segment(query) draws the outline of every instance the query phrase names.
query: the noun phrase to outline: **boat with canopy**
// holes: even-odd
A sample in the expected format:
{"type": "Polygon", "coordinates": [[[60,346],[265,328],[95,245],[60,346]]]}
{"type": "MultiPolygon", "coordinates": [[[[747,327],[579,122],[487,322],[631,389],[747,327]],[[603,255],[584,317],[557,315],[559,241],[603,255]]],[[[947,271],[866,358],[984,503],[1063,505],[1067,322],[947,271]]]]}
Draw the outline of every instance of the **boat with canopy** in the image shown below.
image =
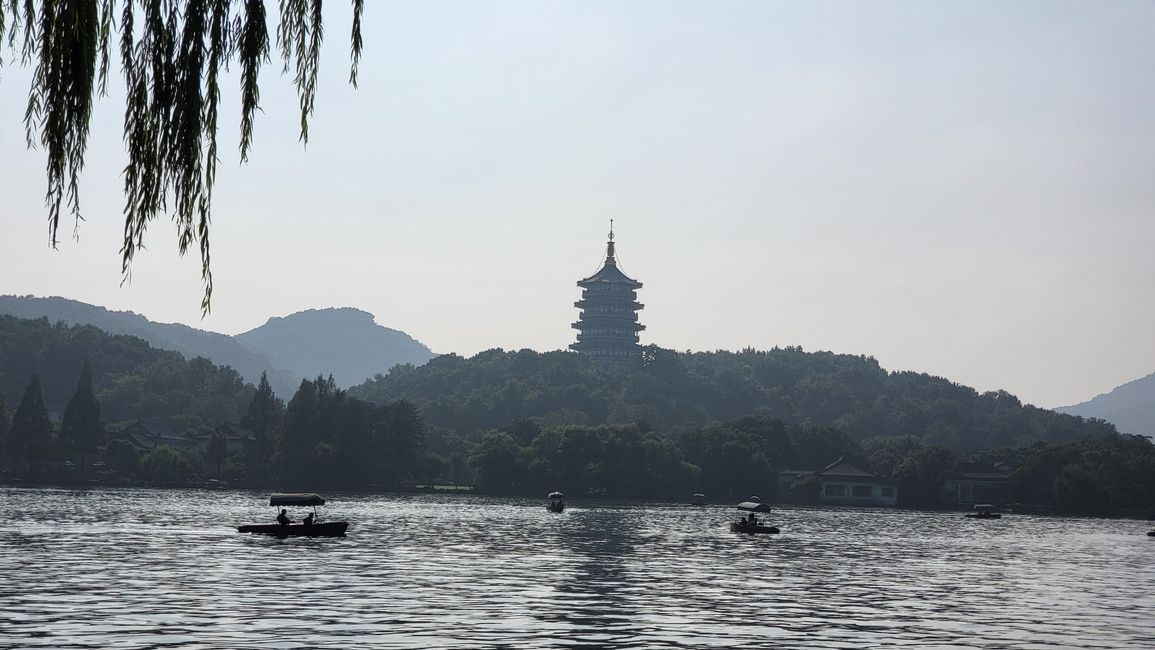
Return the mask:
{"type": "Polygon", "coordinates": [[[769,525],[763,520],[758,520],[757,513],[768,513],[772,510],[769,505],[761,502],[756,496],[736,505],[739,513],[749,513],[748,517],[743,515],[738,521],[730,523],[730,531],[751,534],[776,534],[780,532],[778,527],[769,525]]]}
{"type": "Polygon", "coordinates": [[[349,523],[342,521],[329,522],[321,521],[315,508],[325,504],[326,500],[316,493],[275,493],[270,496],[270,505],[276,507],[313,507],[313,512],[298,524],[286,518],[285,523],[237,525],[238,532],[273,535],[279,537],[299,536],[304,537],[344,537],[349,523]]]}
{"type": "Polygon", "coordinates": [[[557,491],[549,493],[548,498],[549,502],[546,509],[550,512],[560,513],[564,511],[565,507],[564,498],[564,493],[557,491]]]}

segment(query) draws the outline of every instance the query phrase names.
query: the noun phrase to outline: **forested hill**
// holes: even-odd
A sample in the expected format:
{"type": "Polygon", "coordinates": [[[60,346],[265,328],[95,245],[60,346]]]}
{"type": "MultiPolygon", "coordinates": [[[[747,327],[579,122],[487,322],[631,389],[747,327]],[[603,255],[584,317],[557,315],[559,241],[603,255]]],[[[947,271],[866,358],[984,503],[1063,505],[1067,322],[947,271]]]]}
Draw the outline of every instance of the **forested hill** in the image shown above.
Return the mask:
{"type": "Polygon", "coordinates": [[[10,408],[18,403],[33,374],[39,376],[47,409],[58,418],[76,387],[84,362],[89,362],[96,397],[100,403],[104,421],[109,424],[139,419],[178,431],[204,426],[213,427],[225,421],[239,421],[255,391],[234,370],[216,366],[204,358],[185,359],[180,353],[153,348],[145,340],[125,335],[110,335],[90,325],[51,324],[46,318],[32,320],[0,315],[0,393],[10,408]]]}
{"type": "Polygon", "coordinates": [[[180,352],[187,359],[203,357],[219,365],[232,367],[249,383],[256,384],[264,371],[277,394],[290,395],[296,391],[302,378],[332,375],[338,386],[344,388],[366,380],[397,364],[420,364],[435,356],[429,349],[406,333],[377,324],[372,314],[354,308],[335,308],[307,310],[282,317],[272,317],[262,326],[235,336],[197,329],[181,324],[156,323],[137,313],[116,311],[61,297],[0,296],[0,313],[30,319],[46,317],[51,322],[93,325],[106,332],[140,337],[157,348],[180,352]]]}
{"type": "Polygon", "coordinates": [[[218,365],[231,367],[250,383],[256,384],[262,372],[267,372],[269,381],[277,392],[288,394],[295,390],[302,376],[284,370],[284,366],[276,366],[264,355],[249,348],[232,336],[198,329],[176,323],[158,323],[133,312],[112,311],[102,307],[60,297],[9,296],[0,296],[0,313],[27,319],[47,318],[52,324],[61,321],[70,324],[89,324],[111,334],[123,334],[141,338],[156,348],[179,352],[187,359],[203,357],[218,365]]]}
{"type": "Polygon", "coordinates": [[[658,430],[671,430],[755,414],[774,416],[790,424],[830,425],[860,440],[885,436],[912,436],[927,444],[938,444],[962,453],[1041,441],[1067,441],[1115,431],[1112,425],[1022,404],[1016,397],[1003,391],[980,393],[971,388],[922,373],[886,371],[871,357],[805,351],[791,347],[766,351],[682,353],[649,346],[640,367],[629,371],[603,369],[576,353],[490,350],[467,359],[454,355],[442,355],[420,367],[402,366],[350,390],[350,394],[382,405],[404,398],[420,408],[428,424],[451,429],[468,438],[518,419],[531,418],[543,426],[571,424],[592,425],[641,422],[658,430]]]}

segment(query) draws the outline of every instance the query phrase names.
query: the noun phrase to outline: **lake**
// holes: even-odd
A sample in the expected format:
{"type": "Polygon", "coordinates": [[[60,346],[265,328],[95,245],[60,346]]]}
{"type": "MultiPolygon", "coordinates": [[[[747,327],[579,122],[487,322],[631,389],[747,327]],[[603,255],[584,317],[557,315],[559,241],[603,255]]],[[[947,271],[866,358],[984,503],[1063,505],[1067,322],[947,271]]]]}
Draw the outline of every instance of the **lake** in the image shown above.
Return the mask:
{"type": "MultiPolygon", "coordinates": [[[[11,488],[1,490],[6,515],[0,523],[0,648],[202,648],[637,647],[857,648],[889,646],[971,648],[1154,648],[1155,644],[1155,539],[1145,536],[1151,522],[1010,515],[1000,520],[969,520],[959,513],[792,507],[777,508],[769,519],[783,530],[778,536],[749,536],[728,532],[733,506],[573,500],[564,514],[548,514],[543,500],[442,495],[331,495],[321,514],[352,523],[347,539],[281,539],[235,533],[237,523],[273,522],[266,494],[232,491],[105,489],[86,491],[11,488]]],[[[307,509],[290,507],[296,519],[307,509]]]]}

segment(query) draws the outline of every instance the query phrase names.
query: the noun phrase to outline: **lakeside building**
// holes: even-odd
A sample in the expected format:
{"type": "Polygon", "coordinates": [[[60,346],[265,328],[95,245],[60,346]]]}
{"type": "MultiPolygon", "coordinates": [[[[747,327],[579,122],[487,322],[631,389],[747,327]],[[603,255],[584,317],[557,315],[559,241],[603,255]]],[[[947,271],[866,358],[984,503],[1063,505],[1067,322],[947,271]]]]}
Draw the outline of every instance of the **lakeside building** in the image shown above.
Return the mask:
{"type": "Polygon", "coordinates": [[[796,484],[811,483],[811,489],[816,489],[817,503],[825,505],[881,506],[896,507],[898,499],[898,489],[897,482],[856,466],[840,458],[820,470],[781,470],[778,475],[778,490],[780,495],[792,495],[796,498],[806,498],[796,493],[796,484]]]}
{"type": "Polygon", "coordinates": [[[219,432],[225,437],[228,454],[241,454],[258,441],[251,431],[233,423],[225,422],[211,430],[201,432],[189,431],[182,433],[173,432],[161,427],[150,427],[139,419],[117,429],[113,429],[108,432],[108,441],[119,439],[127,442],[141,455],[161,446],[167,446],[175,449],[202,453],[207,447],[212,434],[219,432]]]}
{"type": "Polygon", "coordinates": [[[578,321],[571,326],[578,330],[577,341],[568,347],[600,363],[623,365],[638,363],[641,357],[639,334],[646,327],[638,322],[638,312],[645,307],[637,301],[637,292],[643,285],[625,274],[618,266],[615,253],[612,219],[607,245],[606,258],[601,268],[594,274],[577,282],[577,286],[583,289],[582,298],[573,305],[581,310],[578,321]]]}
{"type": "Polygon", "coordinates": [[[943,496],[948,502],[960,505],[970,505],[978,503],[988,503],[997,504],[1005,502],[1011,468],[1003,463],[960,462],[952,473],[944,480],[942,488],[943,496]]]}

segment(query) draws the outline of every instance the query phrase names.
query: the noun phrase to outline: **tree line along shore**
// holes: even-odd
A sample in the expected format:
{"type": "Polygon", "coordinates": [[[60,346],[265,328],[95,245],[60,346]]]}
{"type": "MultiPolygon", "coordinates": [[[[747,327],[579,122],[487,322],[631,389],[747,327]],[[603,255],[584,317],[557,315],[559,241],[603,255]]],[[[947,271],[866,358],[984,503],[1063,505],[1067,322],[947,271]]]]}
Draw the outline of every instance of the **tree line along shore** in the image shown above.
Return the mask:
{"type": "Polygon", "coordinates": [[[995,465],[1006,474],[998,497],[1006,504],[1061,513],[1100,515],[1146,513],[1155,502],[1155,449],[1148,438],[1119,434],[1109,423],[1064,415],[1026,405],[1004,391],[981,393],[934,376],[882,370],[873,358],[787,348],[687,354],[649,346],[637,368],[605,369],[574,353],[490,350],[468,358],[445,354],[421,366],[400,366],[346,391],[325,376],[303,381],[287,402],[275,395],[264,377],[254,388],[229,369],[155,349],[132,337],[107,335],[94,328],[0,318],[0,473],[6,481],[173,485],[223,482],[235,486],[323,489],[412,489],[416,486],[464,486],[489,494],[541,495],[558,488],[572,495],[682,499],[695,491],[713,496],[759,494],[774,501],[817,502],[813,481],[804,478],[840,459],[895,485],[899,507],[952,507],[960,504],[943,486],[967,464],[995,465]],[[783,470],[800,472],[792,485],[782,482],[783,470]]]}

